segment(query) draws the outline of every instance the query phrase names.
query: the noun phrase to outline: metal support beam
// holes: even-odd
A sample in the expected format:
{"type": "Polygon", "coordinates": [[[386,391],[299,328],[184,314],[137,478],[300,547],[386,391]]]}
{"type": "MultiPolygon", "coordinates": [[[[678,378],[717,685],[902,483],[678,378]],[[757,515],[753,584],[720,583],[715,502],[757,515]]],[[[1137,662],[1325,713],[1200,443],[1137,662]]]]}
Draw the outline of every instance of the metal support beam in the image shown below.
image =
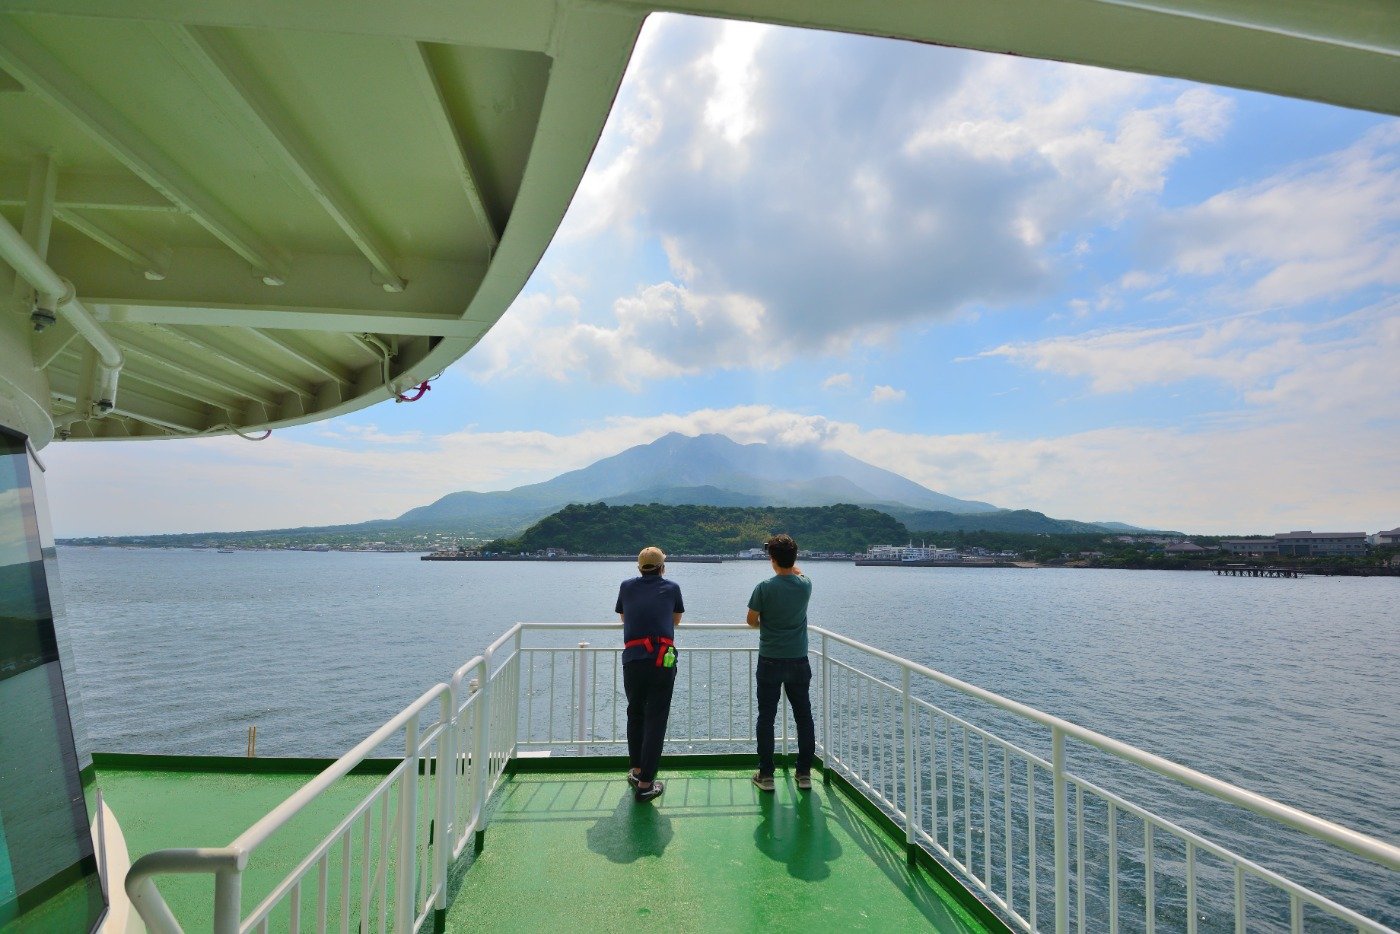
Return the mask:
{"type": "Polygon", "coordinates": [[[34,334],[32,342],[33,365],[36,370],[44,369],[69,347],[73,340],[78,337],[78,332],[68,320],[60,318],[55,324],[38,333],[34,334]]]}
{"type": "Polygon", "coordinates": [[[210,386],[223,393],[226,397],[217,401],[212,401],[199,395],[185,386],[171,386],[172,390],[223,408],[229,408],[231,400],[243,401],[254,400],[276,408],[276,394],[267,390],[249,386],[202,367],[177,359],[171,351],[129,334],[123,334],[120,339],[121,346],[132,355],[153,363],[188,380],[210,386]]]}
{"type": "MultiPolygon", "coordinates": [[[[57,177],[56,206],[79,210],[109,210],[166,213],[179,213],[181,209],[140,179],[127,175],[108,175],[60,172],[57,177]]],[[[0,206],[22,206],[26,203],[27,172],[11,167],[0,169],[0,206]]]]}
{"type": "Polygon", "coordinates": [[[157,281],[165,280],[169,254],[167,250],[162,257],[162,251],[142,242],[138,236],[125,230],[116,230],[111,220],[99,223],[69,208],[56,207],[54,213],[58,219],[124,259],[141,270],[147,279],[157,281]]]}
{"type": "Polygon", "coordinates": [[[472,209],[486,234],[489,252],[493,255],[500,239],[500,233],[483,197],[479,182],[480,174],[473,164],[470,151],[458,127],[451,117],[441,85],[424,44],[416,42],[405,43],[406,56],[411,70],[427,103],[430,118],[460,180],[472,209]]]}
{"type": "Polygon", "coordinates": [[[160,331],[201,350],[232,367],[247,373],[258,379],[275,385],[304,397],[314,397],[314,391],[309,387],[286,379],[268,370],[257,362],[248,360],[237,352],[226,347],[216,340],[201,336],[194,335],[185,330],[161,326],[160,331]]]}
{"type": "Polygon", "coordinates": [[[29,88],[83,127],[130,169],[181,208],[266,277],[284,278],[285,265],[280,254],[201,186],[193,177],[148,139],[89,86],[73,75],[14,20],[6,18],[0,28],[0,64],[29,88]]]}
{"type": "Polygon", "coordinates": [[[164,46],[212,81],[214,88],[244,119],[263,149],[271,154],[324,209],[381,276],[383,289],[389,292],[402,292],[407,284],[396,272],[390,249],[350,195],[340,185],[283,106],[226,39],[213,30],[177,26],[156,31],[164,46]]]}
{"type": "Polygon", "coordinates": [[[106,320],[116,323],[127,323],[321,331],[477,338],[487,330],[487,325],[442,317],[408,316],[343,309],[261,309],[166,306],[156,305],[110,305],[106,320]]]}
{"type": "MultiPolygon", "coordinates": [[[[160,399],[140,390],[123,390],[122,398],[112,410],[110,414],[127,417],[183,434],[195,434],[205,429],[206,421],[203,415],[189,408],[160,399]]],[[[77,382],[77,377],[63,371],[51,368],[50,375],[53,397],[69,404],[76,408],[78,401],[73,389],[77,382]]]]}
{"type": "Polygon", "coordinates": [[[275,289],[264,287],[239,258],[221,247],[173,247],[166,280],[152,281],[133,275],[129,263],[85,237],[58,239],[50,252],[55,268],[81,269],[83,292],[91,304],[125,308],[113,319],[146,322],[321,331],[337,331],[477,338],[486,325],[461,318],[485,272],[483,265],[409,257],[402,262],[413,287],[402,293],[390,294],[371,281],[373,271],[358,253],[295,255],[286,285],[275,289]]]}
{"type": "MultiPolygon", "coordinates": [[[[176,394],[205,404],[215,409],[221,409],[228,412],[237,411],[241,405],[226,398],[221,399],[198,387],[192,386],[187,382],[178,385],[164,376],[160,380],[138,377],[136,379],[157,384],[176,394]]],[[[126,346],[129,357],[147,359],[164,366],[164,361],[159,361],[142,352],[126,346]]],[[[128,369],[128,379],[132,378],[128,369]]]]}
{"type": "Polygon", "coordinates": [[[266,345],[284,353],[330,380],[346,386],[353,385],[354,379],[336,364],[327,360],[315,351],[302,345],[293,338],[271,334],[254,328],[247,328],[247,333],[266,345]]]}
{"type": "MultiPolygon", "coordinates": [[[[46,259],[52,224],[57,176],[55,163],[48,154],[41,154],[32,161],[28,181],[21,235],[40,259],[46,259]]],[[[33,298],[32,285],[21,275],[17,275],[13,287],[13,296],[16,302],[26,303],[33,298]]]]}

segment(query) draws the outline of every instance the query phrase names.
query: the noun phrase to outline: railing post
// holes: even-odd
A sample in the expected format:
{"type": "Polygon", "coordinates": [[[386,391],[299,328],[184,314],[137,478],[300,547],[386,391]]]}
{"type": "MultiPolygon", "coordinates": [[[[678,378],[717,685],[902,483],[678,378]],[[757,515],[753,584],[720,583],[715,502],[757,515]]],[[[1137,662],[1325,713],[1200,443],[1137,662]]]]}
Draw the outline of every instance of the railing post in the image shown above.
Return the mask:
{"type": "Polygon", "coordinates": [[[904,760],[903,779],[905,823],[906,857],[911,866],[915,860],[915,840],[914,833],[916,800],[913,793],[915,765],[913,751],[911,694],[910,689],[910,670],[906,667],[902,667],[902,700],[903,756],[904,760]]]}
{"type": "Polygon", "coordinates": [[[217,871],[215,877],[214,908],[213,929],[215,934],[238,934],[241,924],[241,885],[242,879],[241,868],[225,868],[217,871]]]}
{"type": "Polygon", "coordinates": [[[483,845],[486,820],[486,802],[489,786],[489,705],[491,700],[490,677],[492,655],[489,649],[482,658],[479,679],[479,690],[476,702],[476,719],[474,731],[474,747],[471,764],[472,768],[473,814],[475,821],[475,849],[479,852],[483,845]]]}
{"type": "Polygon", "coordinates": [[[416,813],[419,759],[418,738],[418,716],[414,715],[405,726],[405,755],[398,815],[398,862],[396,871],[395,918],[394,931],[399,932],[411,932],[416,914],[416,872],[417,862],[416,841],[417,817],[416,813]]]}
{"type": "Polygon", "coordinates": [[[108,878],[104,812],[105,808],[103,796],[101,788],[96,788],[96,847],[99,879],[103,895],[110,901],[110,886],[108,878]]]}
{"type": "Polygon", "coordinates": [[[515,754],[518,744],[521,695],[520,669],[523,662],[523,629],[517,629],[512,664],[511,695],[510,702],[513,713],[510,720],[509,739],[509,748],[511,757],[515,754]]]}
{"type": "Polygon", "coordinates": [[[455,782],[456,744],[456,690],[451,688],[442,696],[437,754],[434,766],[436,801],[435,829],[432,836],[433,854],[433,888],[436,893],[435,902],[436,913],[435,928],[440,931],[444,929],[447,886],[446,878],[448,860],[454,848],[455,832],[451,829],[452,809],[451,789],[455,782]]]}
{"type": "Polygon", "coordinates": [[[463,683],[460,674],[452,680],[449,687],[450,721],[451,740],[447,776],[447,800],[446,805],[451,832],[448,838],[449,846],[447,859],[450,863],[456,851],[457,839],[463,828],[457,826],[458,768],[462,765],[463,751],[459,748],[461,720],[460,705],[463,683]]]}
{"type": "Polygon", "coordinates": [[[588,667],[586,663],[588,642],[580,640],[576,657],[576,676],[575,680],[578,687],[577,708],[578,712],[576,732],[577,746],[577,754],[583,757],[587,735],[587,709],[588,667]]]}
{"type": "Polygon", "coordinates": [[[824,772],[832,766],[831,742],[830,689],[830,670],[829,642],[827,634],[823,632],[821,637],[822,643],[822,749],[824,764],[824,772]]]}
{"type": "Polygon", "coordinates": [[[1055,918],[1055,934],[1068,934],[1068,835],[1065,766],[1064,733],[1060,727],[1056,726],[1052,728],[1052,771],[1053,793],[1054,850],[1055,918]]]}

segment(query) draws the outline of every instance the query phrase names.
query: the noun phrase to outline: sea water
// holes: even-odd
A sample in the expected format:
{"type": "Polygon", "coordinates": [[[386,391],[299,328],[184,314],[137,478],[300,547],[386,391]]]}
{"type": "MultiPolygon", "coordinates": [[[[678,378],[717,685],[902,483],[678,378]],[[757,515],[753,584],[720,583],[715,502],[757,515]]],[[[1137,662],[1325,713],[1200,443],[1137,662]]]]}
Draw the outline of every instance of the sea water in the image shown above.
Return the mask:
{"type": "MultiPolygon", "coordinates": [[[[845,563],[813,563],[810,621],[1260,793],[1391,842],[1400,839],[1400,579],[1308,577],[1296,580],[1226,578],[1207,573],[1070,569],[862,568],[845,563]]],[[[604,563],[422,562],[415,555],[62,548],[58,562],[92,748],[107,751],[241,755],[248,725],[257,724],[259,754],[334,757],[349,748],[516,622],[607,622],[627,565],[604,563]]],[[[733,561],[718,565],[673,564],[666,573],[682,586],[689,622],[741,622],[752,585],[768,571],[762,562],[733,561]]],[[[1286,869],[1351,895],[1351,904],[1379,906],[1389,924],[1400,927],[1400,902],[1392,876],[1287,839],[1286,869]]],[[[1170,812],[1169,803],[1149,780],[1143,793],[1170,812]]],[[[1209,808],[1189,804],[1184,824],[1209,808]]],[[[1038,754],[1046,752],[1042,737],[1026,740],[1038,754]]],[[[1103,767],[1080,755],[1084,770],[1103,767]]]]}

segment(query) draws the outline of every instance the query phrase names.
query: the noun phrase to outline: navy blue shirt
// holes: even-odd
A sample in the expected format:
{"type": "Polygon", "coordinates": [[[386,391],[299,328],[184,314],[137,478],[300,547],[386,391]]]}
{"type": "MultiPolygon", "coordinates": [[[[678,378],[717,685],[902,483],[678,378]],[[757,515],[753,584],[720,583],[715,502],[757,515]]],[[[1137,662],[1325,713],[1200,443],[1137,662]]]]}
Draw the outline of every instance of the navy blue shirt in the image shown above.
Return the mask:
{"type": "MultiPolygon", "coordinates": [[[[615,610],[622,615],[624,643],[648,637],[674,639],[674,614],[685,612],[679,585],[657,574],[639,576],[625,581],[621,584],[615,610]]],[[[653,653],[648,653],[645,646],[625,647],[622,658],[623,664],[648,658],[654,658],[660,644],[653,646],[653,653]]]]}

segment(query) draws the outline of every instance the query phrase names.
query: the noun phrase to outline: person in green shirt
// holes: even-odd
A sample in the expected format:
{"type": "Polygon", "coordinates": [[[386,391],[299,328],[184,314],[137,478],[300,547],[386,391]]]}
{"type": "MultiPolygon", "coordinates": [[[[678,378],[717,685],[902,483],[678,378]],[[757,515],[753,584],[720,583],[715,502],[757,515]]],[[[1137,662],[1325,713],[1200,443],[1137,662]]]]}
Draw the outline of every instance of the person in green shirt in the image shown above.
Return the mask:
{"type": "Polygon", "coordinates": [[[798,747],[795,772],[798,789],[811,789],[811,767],[815,751],[815,729],[810,700],[811,667],[808,660],[807,613],[812,584],[796,565],[798,546],[789,535],[781,534],[769,539],[765,546],[775,574],[755,587],[748,603],[747,625],[759,629],[759,652],[755,673],[759,709],[756,727],[759,768],[751,779],[759,789],[770,792],[774,790],[774,725],[781,693],[786,693],[796,724],[798,747]]]}

